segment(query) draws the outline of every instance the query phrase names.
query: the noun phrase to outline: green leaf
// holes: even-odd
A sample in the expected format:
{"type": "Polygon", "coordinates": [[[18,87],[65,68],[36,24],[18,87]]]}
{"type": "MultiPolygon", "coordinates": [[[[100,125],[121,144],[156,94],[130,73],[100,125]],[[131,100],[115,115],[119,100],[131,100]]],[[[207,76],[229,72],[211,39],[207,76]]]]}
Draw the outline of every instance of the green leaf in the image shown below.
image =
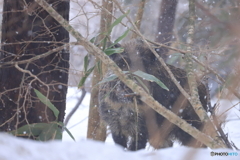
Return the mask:
{"type": "Polygon", "coordinates": [[[65,127],[64,128],[70,137],[75,141],[75,139],[71,132],[65,127]]]}
{"type": "Polygon", "coordinates": [[[83,76],[80,81],[78,85],[78,88],[81,88],[84,84],[87,78],[86,76],[83,76]]]}
{"type": "Polygon", "coordinates": [[[96,67],[97,67],[97,71],[101,74],[99,75],[102,75],[102,62],[100,61],[98,61],[96,67]]]}
{"type": "Polygon", "coordinates": [[[64,128],[64,129],[73,140],[75,141],[75,139],[71,132],[67,129],[67,126],[66,128],[62,122],[57,123],[62,127],[64,128]]]}
{"type": "Polygon", "coordinates": [[[62,129],[59,127],[57,122],[53,122],[49,123],[40,123],[28,124],[21,127],[14,131],[9,132],[17,136],[24,136],[22,137],[28,136],[26,137],[31,136],[36,138],[36,140],[44,141],[56,139],[62,139],[62,129]]]}
{"type": "Polygon", "coordinates": [[[106,35],[109,35],[112,31],[113,27],[117,25],[121,22],[123,18],[127,16],[129,14],[130,10],[128,10],[125,14],[116,19],[111,25],[109,31],[108,29],[108,34],[106,35]]]}
{"type": "MultiPolygon", "coordinates": [[[[105,78],[101,81],[97,84],[100,84],[112,81],[118,77],[114,74],[110,75],[110,76],[105,78]]],[[[123,71],[124,75],[125,74],[129,73],[129,71],[123,71]]]]}
{"type": "Polygon", "coordinates": [[[20,135],[33,136],[39,136],[42,131],[48,124],[46,123],[36,123],[32,124],[28,124],[21,127],[16,130],[15,130],[9,133],[11,133],[15,135],[19,135],[22,136],[20,135]]]}
{"type": "Polygon", "coordinates": [[[108,48],[103,51],[109,56],[115,53],[122,53],[124,50],[124,48],[121,47],[117,48],[108,48]]]}
{"type": "Polygon", "coordinates": [[[51,103],[49,99],[42,94],[42,93],[35,89],[34,90],[34,91],[41,102],[43,103],[50,108],[53,112],[57,120],[59,114],[59,110],[51,103]]]}
{"type": "Polygon", "coordinates": [[[37,139],[41,141],[44,141],[56,139],[62,139],[62,133],[61,128],[59,128],[58,124],[55,122],[51,123],[49,123],[47,124],[39,135],[39,137],[37,139]]]}
{"type": "Polygon", "coordinates": [[[96,38],[98,36],[94,37],[91,39],[90,40],[91,43],[94,43],[96,39],[96,38]]]}
{"type": "Polygon", "coordinates": [[[105,38],[103,40],[102,46],[103,46],[102,50],[104,51],[106,47],[107,41],[107,36],[105,36],[105,38]]]}
{"type": "Polygon", "coordinates": [[[138,78],[139,77],[134,76],[134,77],[138,82],[138,84],[139,82],[141,86],[149,93],[149,89],[147,87],[143,82],[143,81],[138,78]]]}
{"type": "Polygon", "coordinates": [[[114,74],[108,77],[103,79],[103,80],[98,83],[99,84],[100,84],[112,81],[118,77],[114,74]]]}
{"type": "Polygon", "coordinates": [[[31,136],[36,137],[37,140],[44,141],[55,139],[62,139],[62,132],[60,127],[59,129],[57,122],[54,122],[50,123],[40,123],[28,124],[21,127],[14,131],[10,132],[11,133],[17,136],[31,136]]]}
{"type": "Polygon", "coordinates": [[[93,67],[86,71],[84,75],[81,79],[78,85],[78,88],[81,88],[84,84],[87,78],[91,73],[95,67],[94,65],[93,67]]]}
{"type": "Polygon", "coordinates": [[[55,139],[60,140],[62,140],[62,134],[63,136],[62,130],[63,129],[58,127],[56,131],[55,139]]]}
{"type": "Polygon", "coordinates": [[[139,71],[134,72],[133,74],[134,74],[144,79],[145,80],[152,82],[156,82],[159,86],[168,91],[170,90],[159,80],[159,79],[154,76],[138,70],[139,71]]]}
{"type": "Polygon", "coordinates": [[[91,74],[95,67],[94,65],[93,67],[86,71],[88,72],[84,73],[88,76],[91,74]]]}
{"type": "Polygon", "coordinates": [[[115,45],[119,42],[126,37],[129,31],[129,29],[128,29],[122,34],[124,35],[122,35],[114,41],[114,43],[107,48],[109,48],[113,47],[115,45]]]}
{"type": "Polygon", "coordinates": [[[84,58],[84,72],[86,72],[88,67],[89,63],[88,55],[87,54],[84,58]]]}

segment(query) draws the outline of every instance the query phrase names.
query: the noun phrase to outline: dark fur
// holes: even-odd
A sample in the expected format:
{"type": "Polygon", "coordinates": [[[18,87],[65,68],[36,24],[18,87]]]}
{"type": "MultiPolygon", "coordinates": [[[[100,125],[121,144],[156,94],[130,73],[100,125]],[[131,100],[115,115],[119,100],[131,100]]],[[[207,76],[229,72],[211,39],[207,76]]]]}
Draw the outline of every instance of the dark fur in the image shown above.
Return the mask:
{"type": "MultiPolygon", "coordinates": [[[[137,111],[134,102],[134,96],[126,96],[129,94],[134,93],[118,79],[105,83],[100,87],[99,98],[100,108],[99,106],[100,115],[110,128],[115,143],[119,144],[130,150],[137,150],[145,148],[147,140],[153,141],[155,141],[150,139],[154,136],[154,131],[161,127],[165,119],[160,115],[154,111],[140,100],[139,97],[136,97],[137,105],[137,111]]],[[[169,89],[169,91],[163,89],[154,82],[144,82],[144,84],[149,90],[153,97],[160,103],[168,109],[172,109],[172,108],[180,95],[180,92],[176,86],[171,80],[167,72],[149,49],[145,46],[141,40],[134,40],[122,46],[125,49],[123,53],[119,54],[114,54],[109,57],[124,71],[132,71],[141,70],[155,76],[163,82],[169,89]]],[[[159,146],[153,145],[156,148],[171,146],[173,138],[179,140],[183,145],[187,145],[191,141],[192,137],[179,128],[175,126],[170,131],[164,139],[166,145],[159,146]]],[[[177,110],[183,109],[181,113],[175,113],[185,120],[193,126],[199,129],[201,128],[202,124],[196,114],[193,110],[191,105],[188,103],[184,108],[180,108],[177,110]]],[[[183,70],[170,65],[168,66],[174,74],[176,78],[182,86],[186,88],[187,84],[186,72],[183,70]]],[[[205,86],[200,82],[198,88],[200,96],[200,100],[204,108],[208,109],[208,92],[205,86]]],[[[114,73],[108,69],[106,76],[107,77],[114,73]]],[[[156,135],[160,137],[162,135],[156,135]]]]}

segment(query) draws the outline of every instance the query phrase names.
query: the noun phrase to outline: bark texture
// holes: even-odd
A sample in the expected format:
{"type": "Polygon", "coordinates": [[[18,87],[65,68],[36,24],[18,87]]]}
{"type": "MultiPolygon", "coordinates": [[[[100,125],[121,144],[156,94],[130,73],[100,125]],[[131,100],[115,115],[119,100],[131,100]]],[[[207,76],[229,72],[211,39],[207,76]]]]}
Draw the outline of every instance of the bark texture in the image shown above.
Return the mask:
{"type": "MultiPolygon", "coordinates": [[[[48,122],[56,120],[52,111],[37,98],[33,90],[36,89],[46,96],[57,108],[60,112],[57,121],[63,121],[65,110],[67,87],[69,62],[69,51],[67,47],[42,58],[32,61],[26,61],[26,63],[17,65],[17,61],[27,60],[29,59],[45,53],[64,44],[69,42],[69,34],[64,28],[41,7],[33,0],[4,0],[2,28],[2,36],[1,41],[2,43],[0,55],[0,61],[2,64],[0,71],[0,131],[6,131],[13,130],[25,124],[44,122],[48,122]],[[4,65],[5,62],[12,62],[17,66],[11,65],[4,65]]],[[[48,2],[65,20],[69,21],[69,2],[58,0],[48,0],[48,2]]]]}

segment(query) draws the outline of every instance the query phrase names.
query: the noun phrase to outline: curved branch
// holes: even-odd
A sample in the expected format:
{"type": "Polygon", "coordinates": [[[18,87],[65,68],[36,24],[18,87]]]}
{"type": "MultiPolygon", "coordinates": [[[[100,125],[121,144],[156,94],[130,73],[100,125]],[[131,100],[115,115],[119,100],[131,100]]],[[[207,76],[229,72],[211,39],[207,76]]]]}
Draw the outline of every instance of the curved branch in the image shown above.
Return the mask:
{"type": "Polygon", "coordinates": [[[71,111],[67,116],[65,120],[64,125],[66,127],[69,121],[73,115],[79,107],[80,106],[82,102],[85,97],[86,93],[86,91],[83,87],[82,89],[82,93],[81,96],[78,101],[77,103],[71,111]]]}

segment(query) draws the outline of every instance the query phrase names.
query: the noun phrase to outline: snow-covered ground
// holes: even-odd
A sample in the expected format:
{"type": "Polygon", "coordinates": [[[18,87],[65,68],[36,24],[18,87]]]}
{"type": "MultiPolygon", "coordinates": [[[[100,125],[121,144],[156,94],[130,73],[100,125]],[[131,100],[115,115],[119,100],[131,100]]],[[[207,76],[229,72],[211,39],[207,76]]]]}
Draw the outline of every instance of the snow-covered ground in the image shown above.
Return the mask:
{"type": "Polygon", "coordinates": [[[156,151],[151,151],[141,150],[136,152],[132,152],[124,151],[120,146],[114,146],[106,144],[99,142],[88,140],[81,140],[77,142],[64,142],[58,141],[44,142],[38,142],[30,140],[18,138],[2,133],[0,135],[0,160],[159,160],[157,159],[166,160],[240,160],[240,152],[229,150],[231,149],[219,149],[213,151],[221,154],[230,153],[235,154],[232,156],[211,156],[211,150],[205,149],[196,149],[184,147],[163,149],[156,151]]]}
{"type": "MultiPolygon", "coordinates": [[[[18,138],[2,133],[0,133],[0,160],[124,160],[159,160],[157,159],[166,160],[236,160],[240,160],[240,151],[235,151],[228,149],[219,149],[215,150],[205,149],[196,149],[180,146],[154,151],[151,149],[142,150],[135,152],[126,151],[113,143],[111,137],[109,136],[106,143],[89,140],[86,139],[87,128],[88,108],[90,97],[91,96],[87,94],[82,104],[70,120],[68,126],[67,126],[77,141],[75,143],[64,131],[63,137],[63,141],[40,142],[18,138]],[[211,156],[212,151],[221,154],[232,154],[232,156],[221,155],[215,156],[211,156]]],[[[231,140],[235,142],[236,146],[240,147],[240,131],[239,110],[236,108],[229,113],[229,122],[225,124],[225,129],[228,133],[231,140]]],[[[81,92],[74,88],[68,88],[68,96],[66,114],[68,114],[75,105],[79,97],[81,96],[81,92]]],[[[228,105],[225,100],[223,104],[228,105]]]]}

